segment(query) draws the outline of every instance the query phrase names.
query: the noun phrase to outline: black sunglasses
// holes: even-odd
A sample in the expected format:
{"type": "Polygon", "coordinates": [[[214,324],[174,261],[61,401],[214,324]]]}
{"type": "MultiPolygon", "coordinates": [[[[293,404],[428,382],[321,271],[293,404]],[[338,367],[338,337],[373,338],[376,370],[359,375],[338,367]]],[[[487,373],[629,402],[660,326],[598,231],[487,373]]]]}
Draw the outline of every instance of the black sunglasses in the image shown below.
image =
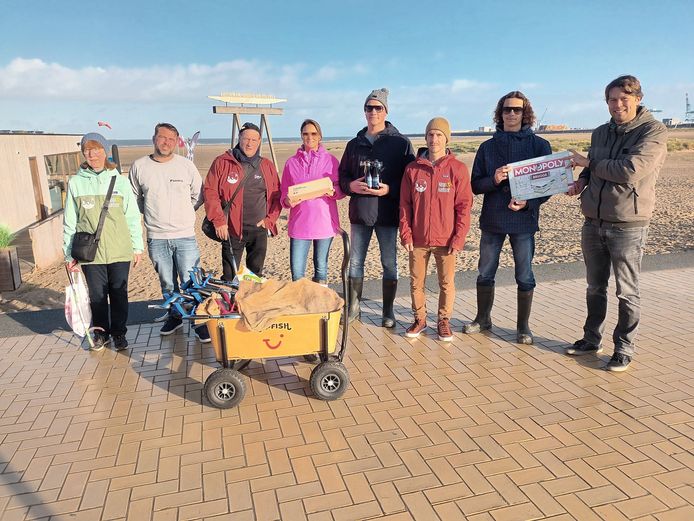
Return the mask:
{"type": "Polygon", "coordinates": [[[364,107],[364,111],[367,112],[374,112],[372,111],[378,112],[382,112],[385,108],[381,105],[365,105],[364,107]]]}
{"type": "Polygon", "coordinates": [[[506,114],[514,113],[517,114],[522,114],[525,108],[521,107],[503,107],[503,113],[506,114]]]}

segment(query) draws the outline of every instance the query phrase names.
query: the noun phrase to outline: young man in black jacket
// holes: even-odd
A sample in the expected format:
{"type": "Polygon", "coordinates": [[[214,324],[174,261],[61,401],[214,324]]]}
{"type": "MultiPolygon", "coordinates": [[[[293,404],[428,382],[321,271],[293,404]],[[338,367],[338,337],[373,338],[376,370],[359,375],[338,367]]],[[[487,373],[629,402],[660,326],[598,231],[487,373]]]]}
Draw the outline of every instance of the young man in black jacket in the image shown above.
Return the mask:
{"type": "Polygon", "coordinates": [[[341,191],[350,196],[349,215],[351,226],[351,249],[350,270],[351,288],[349,298],[349,321],[355,320],[360,314],[359,302],[362,294],[364,271],[364,263],[371,237],[375,231],[379,245],[383,270],[382,284],[383,294],[383,306],[382,327],[391,328],[395,326],[393,303],[397,288],[397,239],[398,233],[400,185],[406,165],[415,159],[413,148],[408,138],[404,137],[386,118],[388,111],[388,90],[384,88],[372,91],[367,97],[364,104],[364,112],[367,124],[347,145],[339,167],[339,176],[341,191]],[[367,182],[366,173],[369,168],[379,172],[378,187],[367,182]]]}

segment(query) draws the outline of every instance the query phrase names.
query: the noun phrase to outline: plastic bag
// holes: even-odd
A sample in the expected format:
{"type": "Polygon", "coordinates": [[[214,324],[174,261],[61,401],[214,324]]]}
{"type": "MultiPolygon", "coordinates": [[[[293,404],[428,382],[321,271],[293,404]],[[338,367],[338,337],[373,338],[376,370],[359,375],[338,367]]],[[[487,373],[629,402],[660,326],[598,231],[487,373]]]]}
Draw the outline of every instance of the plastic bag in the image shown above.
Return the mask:
{"type": "Polygon", "coordinates": [[[268,281],[265,277],[261,277],[257,275],[246,267],[242,265],[238,270],[235,277],[232,282],[232,286],[238,287],[240,281],[247,281],[259,283],[264,283],[268,281]]]}
{"type": "Polygon", "coordinates": [[[83,337],[88,333],[91,321],[91,311],[88,290],[82,272],[67,272],[70,279],[70,285],[66,286],[65,315],[67,322],[76,335],[83,337]]]}

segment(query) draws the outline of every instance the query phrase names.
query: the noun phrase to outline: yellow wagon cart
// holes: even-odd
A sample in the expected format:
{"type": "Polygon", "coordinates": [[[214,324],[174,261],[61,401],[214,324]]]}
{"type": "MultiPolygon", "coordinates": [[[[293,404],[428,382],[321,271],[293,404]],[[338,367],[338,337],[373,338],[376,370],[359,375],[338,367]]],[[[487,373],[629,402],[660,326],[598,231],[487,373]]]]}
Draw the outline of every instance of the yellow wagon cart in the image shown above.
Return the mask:
{"type": "MultiPolygon", "coordinates": [[[[311,373],[309,382],[314,395],[323,400],[333,400],[342,396],[349,385],[349,374],[343,363],[348,339],[349,324],[347,319],[349,298],[345,298],[343,309],[321,313],[281,316],[272,321],[267,329],[259,332],[253,331],[245,327],[240,315],[210,316],[207,324],[217,361],[222,365],[205,380],[204,393],[210,403],[218,408],[230,408],[239,404],[246,394],[245,377],[240,373],[254,359],[302,356],[308,361],[319,361],[311,373]],[[340,349],[336,348],[341,330],[340,349]],[[341,313],[345,318],[341,327],[341,313]]],[[[348,270],[350,250],[349,238],[346,232],[341,231],[344,253],[341,269],[343,295],[349,296],[349,285],[348,270]]]]}

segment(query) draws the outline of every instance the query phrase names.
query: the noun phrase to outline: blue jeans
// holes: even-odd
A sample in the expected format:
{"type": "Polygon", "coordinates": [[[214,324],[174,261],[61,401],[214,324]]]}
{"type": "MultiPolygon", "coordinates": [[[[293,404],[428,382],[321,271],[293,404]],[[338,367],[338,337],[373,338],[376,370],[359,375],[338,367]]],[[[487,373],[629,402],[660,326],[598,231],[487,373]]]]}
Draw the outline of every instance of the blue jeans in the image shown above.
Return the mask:
{"type": "Polygon", "coordinates": [[[149,256],[158,274],[163,296],[179,290],[180,284],[188,280],[190,269],[198,265],[200,261],[200,254],[195,237],[174,239],[147,239],[149,256]]]}
{"type": "Polygon", "coordinates": [[[300,239],[290,238],[290,267],[293,281],[303,278],[305,274],[309,248],[313,243],[314,281],[327,281],[328,257],[329,252],[333,238],[329,238],[309,240],[311,239],[300,239]]]}
{"type": "Polygon", "coordinates": [[[351,224],[351,250],[349,274],[351,278],[364,278],[364,264],[372,234],[375,231],[379,246],[384,280],[398,280],[397,259],[397,245],[398,227],[388,226],[369,226],[357,224],[351,224]]]}
{"type": "MultiPolygon", "coordinates": [[[[536,284],[532,268],[532,262],[535,246],[534,233],[521,233],[517,234],[508,234],[514,259],[515,278],[519,291],[529,291],[534,289],[536,284]]],[[[492,233],[483,231],[481,232],[477,285],[482,286],[494,286],[496,273],[498,269],[500,254],[507,234],[492,233]]]]}
{"type": "Polygon", "coordinates": [[[584,326],[584,341],[598,346],[601,342],[607,310],[607,291],[611,268],[614,272],[618,302],[618,320],[613,333],[614,351],[633,358],[635,348],[635,339],[640,319],[640,305],[639,280],[643,251],[648,235],[648,227],[620,228],[615,225],[611,227],[601,227],[587,222],[583,224],[581,244],[586,268],[586,276],[588,285],[586,294],[587,316],[584,326]]]}

